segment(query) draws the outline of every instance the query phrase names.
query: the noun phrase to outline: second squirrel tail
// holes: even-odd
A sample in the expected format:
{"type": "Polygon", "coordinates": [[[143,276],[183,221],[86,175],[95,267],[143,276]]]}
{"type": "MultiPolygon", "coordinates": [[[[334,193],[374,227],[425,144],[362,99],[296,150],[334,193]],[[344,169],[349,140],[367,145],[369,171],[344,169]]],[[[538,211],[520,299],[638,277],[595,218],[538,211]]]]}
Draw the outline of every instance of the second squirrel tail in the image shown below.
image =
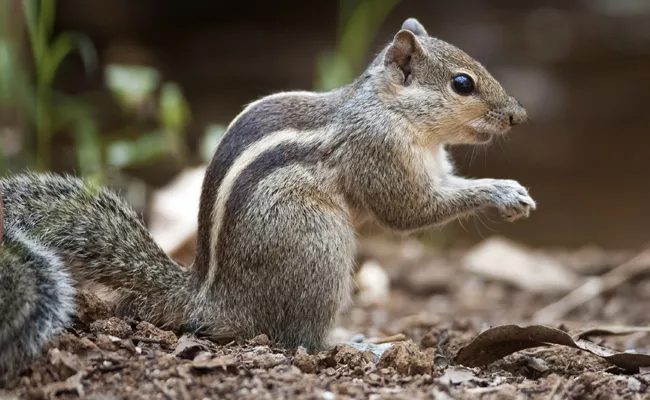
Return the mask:
{"type": "Polygon", "coordinates": [[[6,380],[11,378],[32,360],[40,354],[43,346],[68,324],[75,309],[75,291],[72,278],[59,257],[37,242],[14,230],[9,230],[5,236],[3,245],[0,249],[0,385],[6,380]]]}

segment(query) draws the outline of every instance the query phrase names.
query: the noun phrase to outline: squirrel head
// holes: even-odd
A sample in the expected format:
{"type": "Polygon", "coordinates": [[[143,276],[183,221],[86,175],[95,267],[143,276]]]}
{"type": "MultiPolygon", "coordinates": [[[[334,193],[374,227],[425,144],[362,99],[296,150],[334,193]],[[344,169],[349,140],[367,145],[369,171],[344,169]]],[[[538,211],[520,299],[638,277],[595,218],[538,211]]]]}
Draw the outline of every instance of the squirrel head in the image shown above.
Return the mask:
{"type": "Polygon", "coordinates": [[[372,84],[382,103],[388,108],[410,123],[419,137],[414,139],[427,143],[433,141],[455,144],[488,142],[496,135],[505,134],[514,125],[527,121],[527,111],[514,97],[510,96],[494,77],[477,61],[453,45],[428,35],[424,27],[414,17],[405,21],[393,40],[375,60],[369,71],[372,84]]]}

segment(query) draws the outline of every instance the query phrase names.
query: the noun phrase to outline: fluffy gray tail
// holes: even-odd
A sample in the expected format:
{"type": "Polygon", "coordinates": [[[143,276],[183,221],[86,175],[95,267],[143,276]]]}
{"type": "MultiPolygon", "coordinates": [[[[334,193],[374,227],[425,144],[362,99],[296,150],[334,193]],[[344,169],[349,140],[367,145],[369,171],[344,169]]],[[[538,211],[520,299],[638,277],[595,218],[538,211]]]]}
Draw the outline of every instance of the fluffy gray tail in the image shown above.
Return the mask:
{"type": "Polygon", "coordinates": [[[55,331],[65,325],[74,308],[73,301],[74,285],[98,284],[112,290],[117,313],[143,319],[163,327],[177,327],[185,322],[187,313],[193,310],[186,305],[194,296],[189,287],[189,272],[178,265],[157,245],[143,223],[127,202],[109,190],[70,176],[26,173],[0,179],[1,194],[4,204],[5,244],[0,257],[0,371],[11,372],[24,359],[37,353],[44,343],[54,335],[55,331]]]}
{"type": "Polygon", "coordinates": [[[0,388],[4,381],[13,377],[31,361],[41,354],[43,346],[65,327],[69,323],[75,308],[75,289],[70,275],[57,255],[19,231],[7,230],[0,251],[0,388]]]}

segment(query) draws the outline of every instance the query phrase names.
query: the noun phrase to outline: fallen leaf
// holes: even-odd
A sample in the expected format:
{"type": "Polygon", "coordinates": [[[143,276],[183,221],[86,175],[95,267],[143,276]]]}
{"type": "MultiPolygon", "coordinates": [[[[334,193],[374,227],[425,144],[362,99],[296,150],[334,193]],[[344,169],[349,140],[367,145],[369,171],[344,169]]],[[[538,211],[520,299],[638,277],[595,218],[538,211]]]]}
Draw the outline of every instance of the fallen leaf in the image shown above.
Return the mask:
{"type": "Polygon", "coordinates": [[[193,339],[186,335],[183,335],[178,341],[176,348],[172,354],[177,357],[187,359],[193,359],[200,353],[207,350],[206,346],[199,342],[193,339]]]}
{"type": "Polygon", "coordinates": [[[646,332],[650,333],[650,327],[632,326],[628,326],[615,325],[611,326],[603,326],[586,329],[578,332],[573,335],[579,338],[584,338],[598,336],[620,336],[627,335],[642,332],[646,332]]]}
{"type": "Polygon", "coordinates": [[[650,367],[650,355],[638,353],[619,352],[596,344],[587,340],[572,336],[561,330],[541,325],[534,325],[526,327],[522,327],[515,325],[504,325],[488,329],[481,333],[469,344],[458,351],[455,360],[458,364],[473,367],[487,365],[508,355],[524,349],[557,344],[584,350],[602,358],[614,365],[631,372],[637,373],[641,367],[650,367]]]}

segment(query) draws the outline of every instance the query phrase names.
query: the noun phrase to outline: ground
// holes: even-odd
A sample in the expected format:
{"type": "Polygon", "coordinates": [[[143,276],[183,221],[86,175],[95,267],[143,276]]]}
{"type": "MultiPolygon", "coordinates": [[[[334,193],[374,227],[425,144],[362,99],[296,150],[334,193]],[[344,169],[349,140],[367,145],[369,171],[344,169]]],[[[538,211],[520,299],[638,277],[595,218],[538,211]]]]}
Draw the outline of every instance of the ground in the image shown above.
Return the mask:
{"type": "MultiPolygon", "coordinates": [[[[411,240],[383,242],[369,240],[364,243],[360,260],[366,271],[354,305],[344,317],[336,334],[342,340],[395,337],[392,345],[375,345],[389,348],[378,357],[372,352],[344,345],[313,355],[300,350],[278,349],[263,335],[247,342],[218,345],[202,339],[161,331],[148,323],[114,318],[105,304],[85,293],[76,325],[50,345],[42,358],[20,377],[10,383],[2,398],[187,399],[222,398],[277,399],[281,398],[310,399],[366,398],[373,399],[574,399],[649,398],[647,369],[627,371],[583,350],[565,346],[536,347],[516,352],[487,365],[467,369],[456,362],[456,353],[488,327],[504,324],[529,325],[538,310],[560,299],[567,293],[566,282],[558,282],[559,291],[536,291],[502,276],[487,277],[463,268],[467,250],[438,252],[411,240]],[[373,290],[372,284],[383,288],[382,270],[389,279],[390,291],[373,290]]],[[[600,325],[638,325],[646,322],[650,280],[638,270],[633,277],[625,277],[611,290],[597,295],[545,325],[567,331],[600,325]]],[[[591,248],[572,251],[551,250],[536,253],[530,257],[547,256],[579,279],[602,276],[630,258],[634,253],[610,253],[591,248]]],[[[623,351],[647,352],[650,341],[642,328],[630,334],[593,339],[600,345],[623,351]]],[[[507,265],[507,254],[502,254],[499,263],[507,265]]]]}

